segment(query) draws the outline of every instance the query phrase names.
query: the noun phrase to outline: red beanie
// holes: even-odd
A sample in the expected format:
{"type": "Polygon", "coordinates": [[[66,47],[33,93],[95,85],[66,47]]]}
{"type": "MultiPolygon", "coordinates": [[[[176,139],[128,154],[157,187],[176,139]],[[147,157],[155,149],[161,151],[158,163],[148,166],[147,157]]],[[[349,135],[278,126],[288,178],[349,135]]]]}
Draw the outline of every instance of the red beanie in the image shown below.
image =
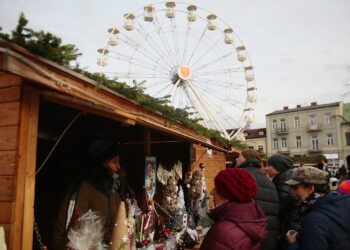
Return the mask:
{"type": "Polygon", "coordinates": [[[239,168],[231,168],[220,171],[214,180],[217,192],[223,196],[230,201],[236,201],[241,203],[245,203],[249,202],[253,200],[257,192],[257,186],[255,180],[249,172],[243,169],[239,168]]]}

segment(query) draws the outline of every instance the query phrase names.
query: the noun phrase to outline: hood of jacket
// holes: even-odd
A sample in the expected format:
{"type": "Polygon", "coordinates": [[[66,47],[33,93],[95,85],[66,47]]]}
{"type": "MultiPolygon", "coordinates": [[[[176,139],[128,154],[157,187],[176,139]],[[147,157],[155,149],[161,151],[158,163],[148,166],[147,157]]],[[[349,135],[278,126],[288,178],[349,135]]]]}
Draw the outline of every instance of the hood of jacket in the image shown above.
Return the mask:
{"type": "Polygon", "coordinates": [[[251,238],[255,241],[261,241],[265,239],[266,235],[267,218],[266,217],[259,206],[253,201],[248,203],[238,203],[233,201],[221,205],[212,210],[212,212],[208,215],[216,222],[223,220],[229,221],[235,224],[251,238]]]}
{"type": "Polygon", "coordinates": [[[252,167],[258,168],[260,169],[261,167],[260,162],[258,160],[254,159],[251,159],[247,160],[237,167],[241,168],[252,167]]]}
{"type": "Polygon", "coordinates": [[[334,192],[329,192],[329,193],[320,198],[313,206],[311,210],[313,212],[317,212],[325,215],[328,217],[346,231],[349,232],[350,230],[350,195],[346,194],[342,194],[334,192]]]}

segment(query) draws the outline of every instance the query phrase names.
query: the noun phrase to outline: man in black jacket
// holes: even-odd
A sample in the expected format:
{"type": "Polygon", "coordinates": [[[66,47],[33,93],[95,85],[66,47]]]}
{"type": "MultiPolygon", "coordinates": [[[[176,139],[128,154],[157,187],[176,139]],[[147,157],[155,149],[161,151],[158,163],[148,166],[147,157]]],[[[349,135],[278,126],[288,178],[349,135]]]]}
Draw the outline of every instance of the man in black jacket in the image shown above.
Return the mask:
{"type": "Polygon", "coordinates": [[[273,178],[273,183],[275,184],[278,194],[279,198],[280,206],[279,218],[281,227],[280,231],[281,233],[279,238],[278,249],[284,250],[288,248],[288,244],[285,239],[286,231],[291,230],[299,231],[300,227],[301,221],[299,213],[299,202],[297,198],[289,185],[288,186],[285,182],[290,179],[292,172],[293,165],[293,161],[284,155],[277,154],[269,157],[267,161],[268,171],[268,175],[273,178]]]}
{"type": "Polygon", "coordinates": [[[278,250],[277,245],[278,237],[280,233],[279,226],[279,200],[277,191],[275,186],[263,173],[261,169],[261,159],[257,151],[250,149],[245,149],[247,150],[242,150],[239,156],[236,160],[236,167],[243,168],[252,174],[256,181],[258,187],[258,191],[255,197],[256,202],[259,204],[268,219],[267,231],[267,236],[262,246],[262,250],[278,250]]]}

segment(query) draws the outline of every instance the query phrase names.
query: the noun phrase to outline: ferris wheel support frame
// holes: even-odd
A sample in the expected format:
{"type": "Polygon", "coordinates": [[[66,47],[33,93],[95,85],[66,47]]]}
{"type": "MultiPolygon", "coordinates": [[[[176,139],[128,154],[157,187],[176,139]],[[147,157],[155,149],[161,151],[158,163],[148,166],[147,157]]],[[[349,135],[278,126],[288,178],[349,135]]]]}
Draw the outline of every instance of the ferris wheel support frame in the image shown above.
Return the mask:
{"type": "Polygon", "coordinates": [[[201,118],[207,127],[209,127],[209,125],[207,121],[204,117],[202,113],[198,111],[201,109],[199,108],[200,104],[197,98],[193,98],[193,96],[191,99],[191,94],[190,90],[187,89],[187,85],[185,84],[181,87],[183,87],[186,94],[188,98],[194,107],[198,112],[199,117],[201,118]]]}
{"type": "Polygon", "coordinates": [[[229,139],[230,137],[226,130],[225,130],[212,112],[208,105],[200,95],[198,95],[192,84],[190,80],[186,80],[186,81],[188,85],[203,107],[207,113],[208,116],[211,117],[215,127],[216,127],[218,131],[220,131],[225,138],[229,139]]]}

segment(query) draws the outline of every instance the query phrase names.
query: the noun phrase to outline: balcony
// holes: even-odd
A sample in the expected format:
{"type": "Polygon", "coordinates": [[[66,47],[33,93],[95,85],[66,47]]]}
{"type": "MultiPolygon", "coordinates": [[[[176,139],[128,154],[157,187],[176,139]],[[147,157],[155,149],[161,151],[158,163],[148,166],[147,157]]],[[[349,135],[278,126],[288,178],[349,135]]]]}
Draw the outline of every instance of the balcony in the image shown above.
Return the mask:
{"type": "Polygon", "coordinates": [[[285,155],[290,153],[290,150],[286,147],[282,147],[278,149],[278,153],[285,155]]]}
{"type": "Polygon", "coordinates": [[[320,124],[308,124],[307,128],[307,132],[314,132],[321,131],[322,129],[322,125],[320,124]]]}
{"type": "Polygon", "coordinates": [[[275,133],[279,135],[289,134],[288,133],[288,129],[285,127],[281,127],[283,128],[279,127],[275,129],[275,133]]]}
{"type": "Polygon", "coordinates": [[[322,150],[318,147],[312,147],[314,148],[309,148],[308,151],[310,154],[318,154],[322,153],[322,150]]]}

